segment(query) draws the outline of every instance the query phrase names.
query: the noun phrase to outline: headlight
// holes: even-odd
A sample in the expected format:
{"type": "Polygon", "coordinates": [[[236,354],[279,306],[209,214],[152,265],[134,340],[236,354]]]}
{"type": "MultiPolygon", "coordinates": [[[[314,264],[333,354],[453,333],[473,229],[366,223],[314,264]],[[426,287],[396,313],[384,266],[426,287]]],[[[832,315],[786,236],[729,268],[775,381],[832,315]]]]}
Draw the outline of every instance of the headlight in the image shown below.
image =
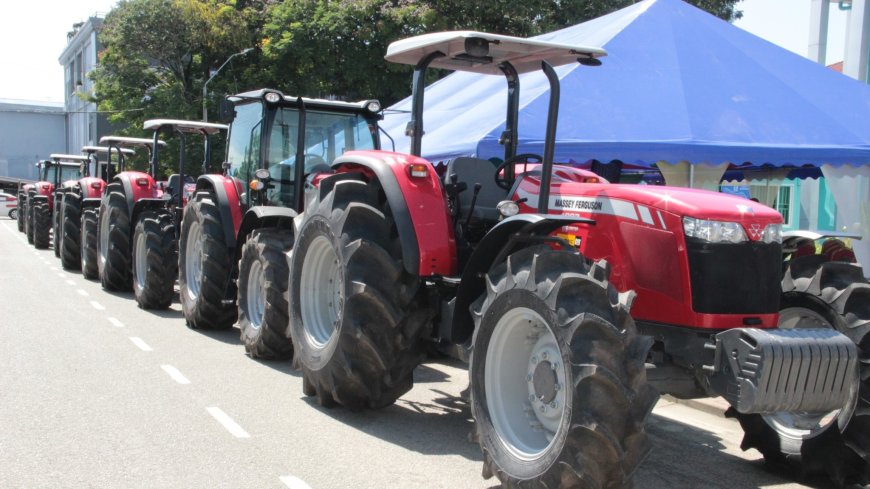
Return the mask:
{"type": "Polygon", "coordinates": [[[269,170],[264,168],[260,168],[255,171],[255,177],[260,180],[268,180],[270,179],[270,175],[269,170]]]}
{"type": "Polygon", "coordinates": [[[273,104],[278,102],[281,100],[281,96],[279,93],[273,92],[267,92],[264,96],[265,100],[269,103],[273,103],[273,104]]]}
{"type": "Polygon", "coordinates": [[[687,237],[692,237],[715,243],[739,243],[747,241],[747,237],[740,223],[697,219],[689,217],[683,218],[684,231],[687,237]]]}
{"type": "Polygon", "coordinates": [[[373,113],[377,113],[381,108],[381,104],[376,100],[372,100],[367,102],[366,101],[365,107],[367,110],[373,113]]]}
{"type": "Polygon", "coordinates": [[[761,240],[766,243],[782,243],[782,224],[768,224],[763,231],[761,240]]]}
{"type": "Polygon", "coordinates": [[[517,203],[509,200],[505,200],[498,203],[497,208],[501,215],[505,217],[511,217],[519,213],[519,207],[517,203]]]}

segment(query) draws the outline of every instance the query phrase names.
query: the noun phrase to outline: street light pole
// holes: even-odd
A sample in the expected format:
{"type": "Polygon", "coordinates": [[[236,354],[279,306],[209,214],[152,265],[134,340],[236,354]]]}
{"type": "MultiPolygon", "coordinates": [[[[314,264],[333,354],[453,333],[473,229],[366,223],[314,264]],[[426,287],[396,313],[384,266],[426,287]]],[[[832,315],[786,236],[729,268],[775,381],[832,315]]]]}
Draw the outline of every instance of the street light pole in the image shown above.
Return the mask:
{"type": "Polygon", "coordinates": [[[205,82],[202,89],[202,118],[203,122],[208,122],[207,105],[207,85],[232,59],[238,56],[244,55],[253,50],[255,48],[247,48],[228,57],[224,62],[205,82]]]}

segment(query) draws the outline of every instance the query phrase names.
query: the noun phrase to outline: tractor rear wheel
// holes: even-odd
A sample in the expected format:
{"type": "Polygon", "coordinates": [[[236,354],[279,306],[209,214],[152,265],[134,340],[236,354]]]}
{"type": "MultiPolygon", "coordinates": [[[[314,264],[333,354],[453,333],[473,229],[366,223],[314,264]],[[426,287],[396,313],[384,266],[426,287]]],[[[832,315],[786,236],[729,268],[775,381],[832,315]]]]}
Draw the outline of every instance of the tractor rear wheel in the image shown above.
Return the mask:
{"type": "Polygon", "coordinates": [[[89,279],[96,279],[99,277],[98,262],[98,210],[93,208],[89,208],[82,211],[80,243],[80,248],[81,270],[84,278],[89,279]]]}
{"type": "Polygon", "coordinates": [[[24,225],[26,217],[26,211],[25,200],[23,197],[19,197],[18,201],[17,216],[16,214],[18,231],[24,233],[25,229],[24,225]]]}
{"type": "Polygon", "coordinates": [[[114,182],[107,185],[106,194],[102,200],[99,213],[98,242],[99,257],[98,262],[99,275],[102,286],[105,290],[127,292],[132,289],[131,258],[131,229],[130,218],[125,194],[121,183],[114,182]]]}
{"type": "Polygon", "coordinates": [[[328,406],[336,402],[352,410],[384,407],[392,404],[413,386],[413,370],[425,357],[422,339],[434,314],[424,299],[419,279],[405,271],[397,231],[386,204],[378,202],[374,185],[355,180],[344,180],[336,183],[326,196],[312,205],[298,236],[291,261],[291,332],[296,363],[302,369],[306,395],[316,395],[320,404],[328,406]]]}
{"type": "Polygon", "coordinates": [[[53,219],[52,228],[52,245],[54,253],[57,258],[61,258],[61,246],[62,236],[61,232],[62,218],[62,200],[64,194],[56,193],[54,197],[53,219]]]}
{"type": "Polygon", "coordinates": [[[228,329],[236,322],[238,312],[235,304],[224,302],[225,297],[235,296],[235,287],[230,278],[234,258],[226,241],[224,229],[215,196],[211,193],[205,192],[199,194],[189,204],[184,214],[179,241],[179,276],[180,298],[187,325],[195,329],[228,329]]]}
{"type": "Polygon", "coordinates": [[[81,222],[81,196],[74,192],[68,192],[63,199],[63,205],[61,230],[60,234],[61,254],[61,264],[64,269],[78,270],[81,266],[80,254],[81,222]]]}
{"type": "Polygon", "coordinates": [[[496,476],[504,487],[597,488],[630,488],[633,474],[651,448],[643,426],[659,395],[646,381],[644,362],[652,340],[637,333],[629,312],[631,293],[619,295],[608,281],[609,271],[605,262],[588,266],[579,253],[534,246],[510,255],[506,263],[496,266],[486,277],[487,291],[471,306],[476,325],[470,369],[471,385],[471,408],[484,460],[484,478],[496,476]]]}
{"type": "Polygon", "coordinates": [[[32,204],[33,212],[33,245],[39,249],[47,249],[50,245],[50,233],[52,225],[51,211],[47,201],[39,201],[32,204]]]}
{"type": "Polygon", "coordinates": [[[32,198],[29,198],[27,204],[25,208],[25,232],[27,240],[29,244],[34,244],[34,211],[32,202],[32,198]]]}
{"type": "Polygon", "coordinates": [[[133,242],[133,290],[139,307],[145,309],[166,309],[171,305],[174,294],[174,287],[178,272],[176,231],[171,215],[165,212],[144,211],[140,216],[134,231],[133,242]]]}
{"type": "Polygon", "coordinates": [[[853,483],[870,484],[870,333],[870,284],[864,277],[862,268],[854,264],[828,261],[821,255],[810,255],[793,260],[784,276],[779,328],[831,328],[849,337],[858,347],[860,358],[860,377],[852,399],[842,408],[830,413],[778,413],[770,415],[742,414],[731,408],[725,415],[737,418],[745,432],[742,449],[756,448],[768,462],[793,465],[806,474],[823,473],[840,485],[853,483]]]}
{"type": "Polygon", "coordinates": [[[293,236],[291,230],[262,229],[253,231],[243,247],[239,269],[239,282],[238,301],[240,336],[246,350],[251,357],[269,359],[288,359],[292,357],[293,349],[288,333],[288,300],[287,291],[289,272],[286,253],[293,247],[293,236]]]}

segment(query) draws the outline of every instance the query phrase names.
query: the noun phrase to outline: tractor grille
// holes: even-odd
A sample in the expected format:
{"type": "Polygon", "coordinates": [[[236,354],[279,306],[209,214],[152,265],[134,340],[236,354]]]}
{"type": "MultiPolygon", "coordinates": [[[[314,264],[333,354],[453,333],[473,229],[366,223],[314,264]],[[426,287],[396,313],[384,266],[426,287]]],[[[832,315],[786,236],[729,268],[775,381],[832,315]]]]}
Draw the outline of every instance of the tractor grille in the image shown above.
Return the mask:
{"type": "Polygon", "coordinates": [[[781,245],[777,243],[750,242],[737,244],[725,243],[710,243],[694,238],[686,238],[692,293],[693,310],[698,313],[721,314],[769,314],[778,312],[780,296],[782,272],[782,262],[781,245]]]}

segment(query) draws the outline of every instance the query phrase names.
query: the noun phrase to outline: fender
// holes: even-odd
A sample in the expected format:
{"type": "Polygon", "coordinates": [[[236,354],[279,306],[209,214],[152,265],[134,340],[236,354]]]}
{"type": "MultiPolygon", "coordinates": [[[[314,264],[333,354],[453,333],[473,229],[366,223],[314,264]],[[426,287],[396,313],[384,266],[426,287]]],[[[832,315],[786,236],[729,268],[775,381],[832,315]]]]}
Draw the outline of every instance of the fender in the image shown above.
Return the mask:
{"type": "MultiPolygon", "coordinates": [[[[217,202],[225,232],[225,241],[228,247],[234,248],[237,241],[236,238],[239,234],[242,222],[242,206],[239,189],[234,178],[221,175],[209,174],[200,176],[197,180],[194,195],[200,191],[207,190],[214,192],[217,202]]],[[[235,252],[237,250],[233,249],[229,251],[235,252]]]]}
{"type": "Polygon", "coordinates": [[[268,228],[276,228],[280,230],[287,230],[292,233],[294,226],[293,221],[299,215],[296,211],[290,208],[271,206],[255,206],[248,210],[245,214],[238,232],[237,236],[235,252],[237,261],[241,259],[241,250],[249,234],[255,229],[268,228]]]}
{"type": "Polygon", "coordinates": [[[398,231],[405,269],[411,274],[424,277],[456,275],[458,266],[454,234],[442,186],[432,164],[424,159],[410,155],[373,150],[347,152],[333,162],[332,168],[338,172],[360,172],[359,166],[375,175],[384,191],[398,231]],[[410,166],[414,164],[425,164],[429,175],[424,178],[411,178],[410,166]]]}
{"type": "Polygon", "coordinates": [[[132,219],[134,203],[144,198],[153,198],[158,196],[156,184],[153,178],[146,173],[135,171],[126,171],[113,176],[113,182],[120,182],[123,186],[128,208],[128,212],[132,219]]]}
{"type": "Polygon", "coordinates": [[[495,264],[497,258],[515,250],[506,247],[516,248],[511,241],[512,236],[547,236],[564,226],[581,223],[593,225],[595,221],[589,219],[573,216],[530,214],[519,214],[506,219],[497,224],[476,246],[463,272],[452,307],[453,316],[451,321],[442,321],[441,337],[458,344],[469,340],[474,330],[474,323],[469,307],[485,290],[484,276],[495,264]]]}
{"type": "Polygon", "coordinates": [[[135,228],[140,213],[146,210],[162,209],[166,209],[169,201],[163,198],[143,198],[134,203],[132,212],[130,215],[131,226],[135,228]]]}

